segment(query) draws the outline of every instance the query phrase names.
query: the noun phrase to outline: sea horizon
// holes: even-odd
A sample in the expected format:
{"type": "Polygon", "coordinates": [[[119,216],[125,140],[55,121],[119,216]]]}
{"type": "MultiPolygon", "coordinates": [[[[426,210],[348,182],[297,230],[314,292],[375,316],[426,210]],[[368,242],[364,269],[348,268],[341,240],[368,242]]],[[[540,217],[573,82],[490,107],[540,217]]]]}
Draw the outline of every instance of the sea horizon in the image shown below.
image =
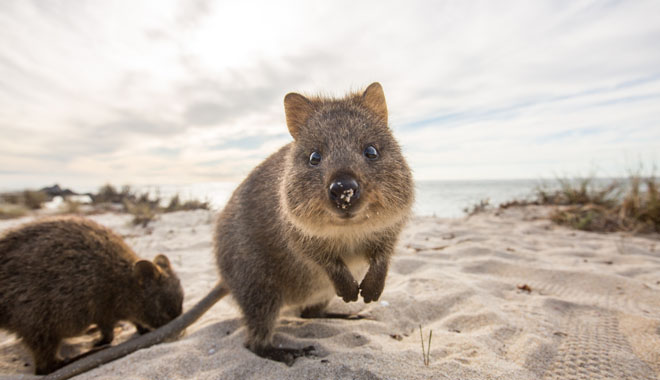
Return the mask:
{"type": "MultiPolygon", "coordinates": [[[[447,218],[460,217],[466,215],[465,210],[483,201],[487,201],[491,206],[497,206],[503,203],[514,200],[531,200],[539,187],[547,189],[555,189],[559,187],[558,179],[537,178],[537,179],[479,179],[459,180],[415,180],[415,191],[416,197],[413,209],[414,214],[420,216],[433,216],[447,218]]],[[[173,196],[178,195],[181,200],[197,199],[208,202],[213,209],[221,210],[240,182],[236,181],[203,182],[188,184],[166,184],[128,185],[134,191],[140,194],[148,193],[153,197],[158,197],[163,202],[168,202],[173,196]]],[[[101,186],[90,186],[70,187],[62,183],[57,183],[63,189],[69,189],[79,194],[96,193],[101,186]]],[[[593,177],[594,185],[605,185],[624,177],[593,177]]],[[[23,189],[1,189],[2,192],[25,190],[23,189]]],[[[117,190],[121,190],[124,185],[112,184],[117,190]]],[[[576,176],[572,181],[584,179],[576,176]]],[[[56,185],[48,184],[38,188],[56,185]]]]}

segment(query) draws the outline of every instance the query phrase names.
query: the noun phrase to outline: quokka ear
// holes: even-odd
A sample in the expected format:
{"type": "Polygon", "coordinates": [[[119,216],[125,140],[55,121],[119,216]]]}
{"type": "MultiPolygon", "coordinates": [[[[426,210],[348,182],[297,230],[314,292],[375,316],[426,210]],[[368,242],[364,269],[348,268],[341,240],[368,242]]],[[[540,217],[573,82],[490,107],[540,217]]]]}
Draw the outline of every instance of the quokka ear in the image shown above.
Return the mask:
{"type": "Polygon", "coordinates": [[[294,140],[298,138],[301,127],[305,124],[314,111],[314,107],[308,99],[297,93],[288,93],[284,99],[284,105],[287,125],[290,133],[294,140]]]}
{"type": "Polygon", "coordinates": [[[159,267],[164,270],[171,271],[171,265],[169,260],[166,255],[161,254],[159,254],[154,258],[153,263],[159,267]]]}
{"type": "Polygon", "coordinates": [[[140,260],[135,263],[133,269],[133,273],[139,284],[142,285],[150,281],[152,281],[160,277],[161,273],[157,266],[151,262],[147,260],[140,260]]]}
{"type": "Polygon", "coordinates": [[[386,123],[387,123],[388,119],[388,114],[387,107],[384,94],[382,87],[379,82],[375,82],[367,87],[362,96],[363,101],[366,106],[386,123]]]}

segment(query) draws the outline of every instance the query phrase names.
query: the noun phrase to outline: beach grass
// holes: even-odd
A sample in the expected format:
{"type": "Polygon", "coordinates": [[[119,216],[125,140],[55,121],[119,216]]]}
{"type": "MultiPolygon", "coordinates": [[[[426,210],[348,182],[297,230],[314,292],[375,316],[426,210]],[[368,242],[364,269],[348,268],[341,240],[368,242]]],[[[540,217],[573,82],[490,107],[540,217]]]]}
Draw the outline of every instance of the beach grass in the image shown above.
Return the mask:
{"type": "Polygon", "coordinates": [[[635,172],[625,179],[614,179],[604,185],[592,178],[580,179],[558,179],[557,186],[551,189],[547,186],[540,186],[536,189],[532,200],[515,200],[499,205],[501,209],[517,206],[539,205],[544,206],[556,206],[550,216],[551,220],[558,224],[581,230],[600,232],[615,232],[620,231],[636,233],[645,233],[660,232],[660,184],[655,176],[643,176],[635,172]]]}
{"type": "Polygon", "coordinates": [[[28,214],[30,210],[24,206],[20,205],[4,203],[0,203],[0,220],[5,219],[9,219],[18,218],[24,216],[28,214]]]}
{"type": "MultiPolygon", "coordinates": [[[[148,192],[141,192],[127,185],[118,188],[111,184],[105,184],[95,193],[86,193],[91,199],[91,205],[84,204],[68,196],[64,196],[64,201],[55,212],[59,214],[91,214],[108,211],[123,212],[133,215],[133,224],[147,226],[149,222],[157,218],[159,214],[171,212],[201,209],[210,210],[210,202],[193,199],[182,201],[178,193],[168,200],[162,198],[157,194],[152,194],[148,192]]],[[[10,219],[24,216],[41,209],[45,203],[52,200],[53,196],[46,191],[48,187],[41,190],[28,190],[0,193],[0,219],[10,219]]],[[[69,190],[70,195],[77,195],[69,190]]]]}
{"type": "Polygon", "coordinates": [[[153,220],[157,218],[159,214],[180,211],[186,211],[200,209],[209,210],[210,206],[208,202],[192,199],[181,202],[179,194],[174,195],[169,201],[167,206],[163,206],[163,199],[157,194],[152,194],[148,192],[139,193],[129,186],[123,186],[121,190],[117,190],[112,184],[106,184],[100,188],[96,195],[92,195],[93,203],[101,207],[105,206],[120,205],[123,211],[133,215],[133,224],[145,227],[153,220]]]}
{"type": "Polygon", "coordinates": [[[41,208],[43,203],[49,200],[48,196],[45,192],[38,190],[26,190],[28,189],[22,191],[10,192],[0,194],[0,202],[4,204],[23,206],[25,208],[29,210],[35,210],[41,208]]]}
{"type": "Polygon", "coordinates": [[[9,219],[21,217],[28,214],[33,210],[40,209],[42,204],[48,200],[48,196],[45,192],[33,190],[22,190],[24,191],[8,192],[0,194],[0,219],[9,219]]]}
{"type": "Polygon", "coordinates": [[[430,356],[431,346],[432,336],[433,330],[430,330],[429,334],[428,343],[426,347],[425,347],[423,334],[422,331],[422,327],[420,324],[419,327],[421,344],[422,348],[423,360],[425,366],[428,367],[430,363],[430,356]]]}

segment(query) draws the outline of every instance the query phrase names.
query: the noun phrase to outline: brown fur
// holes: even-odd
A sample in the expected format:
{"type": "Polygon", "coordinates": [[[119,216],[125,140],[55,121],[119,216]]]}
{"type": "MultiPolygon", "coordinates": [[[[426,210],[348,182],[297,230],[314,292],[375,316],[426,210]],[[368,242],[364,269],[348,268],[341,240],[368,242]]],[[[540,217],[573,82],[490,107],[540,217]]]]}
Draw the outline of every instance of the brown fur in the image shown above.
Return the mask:
{"type": "Polygon", "coordinates": [[[36,221],[6,232],[0,239],[0,328],[6,329],[20,336],[33,353],[37,374],[49,373],[63,365],[64,361],[56,356],[61,339],[81,334],[92,324],[97,324],[103,334],[97,346],[112,342],[114,325],[120,320],[132,321],[140,329],[160,327],[181,314],[183,293],[180,283],[165,255],[158,255],[153,262],[140,260],[121,238],[108,229],[92,221],[75,217],[60,217],[36,221]]]}
{"type": "Polygon", "coordinates": [[[382,292],[390,259],[399,234],[411,210],[414,190],[411,173],[387,124],[387,109],[381,85],[374,82],[363,94],[350,94],[343,99],[306,98],[298,94],[288,94],[285,98],[285,108],[288,127],[295,141],[283,147],[258,166],[236,190],[218,218],[215,245],[218,266],[224,282],[240,306],[248,329],[247,346],[257,354],[269,356],[272,351],[271,338],[280,309],[285,306],[296,306],[307,313],[321,314],[335,293],[348,302],[357,300],[359,292],[366,302],[377,300],[382,292]],[[333,178],[346,173],[356,179],[361,189],[361,196],[348,219],[328,198],[328,188],[333,178]],[[363,153],[368,144],[375,146],[380,154],[379,160],[368,161],[363,153]],[[322,159],[318,166],[311,166],[308,161],[312,151],[320,152],[322,159]],[[366,274],[360,284],[356,281],[367,267],[366,274]]]}
{"type": "Polygon", "coordinates": [[[365,302],[376,301],[382,293],[390,259],[399,234],[409,215],[414,195],[411,173],[387,124],[387,109],[381,85],[375,82],[363,93],[350,94],[341,99],[306,98],[298,94],[288,94],[284,101],[288,127],[295,141],[283,147],[254,169],[236,190],[218,218],[215,239],[216,257],[222,279],[204,299],[178,318],[153,332],[77,361],[49,376],[49,380],[63,380],[178,334],[200,317],[210,307],[231,291],[241,308],[248,330],[246,346],[259,355],[291,364],[296,357],[308,350],[272,348],[271,337],[280,309],[286,305],[299,308],[303,317],[323,317],[329,301],[337,294],[347,302],[356,301],[360,293],[365,302]],[[351,208],[352,218],[345,218],[328,199],[328,184],[338,173],[349,173],[358,179],[362,187],[362,199],[351,208]],[[380,160],[367,162],[362,153],[366,145],[375,145],[381,154],[380,160]],[[307,161],[312,150],[320,151],[325,158],[318,167],[310,167],[307,161]],[[359,285],[355,278],[360,278],[366,268],[366,274],[359,285]]]}

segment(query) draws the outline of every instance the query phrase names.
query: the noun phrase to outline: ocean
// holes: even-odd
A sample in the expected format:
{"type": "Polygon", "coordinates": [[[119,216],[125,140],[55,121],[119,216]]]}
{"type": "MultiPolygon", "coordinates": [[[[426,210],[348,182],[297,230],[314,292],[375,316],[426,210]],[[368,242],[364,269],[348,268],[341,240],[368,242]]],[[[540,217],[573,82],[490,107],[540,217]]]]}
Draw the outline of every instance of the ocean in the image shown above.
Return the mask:
{"type": "MultiPolygon", "coordinates": [[[[447,180],[423,181],[416,181],[416,201],[414,207],[415,214],[427,216],[450,217],[460,217],[465,215],[463,210],[472,206],[483,200],[489,200],[490,204],[496,206],[509,200],[531,198],[536,187],[540,185],[542,181],[524,179],[526,180],[471,180],[451,181],[447,180]]],[[[168,199],[177,193],[182,200],[189,199],[197,199],[209,201],[213,208],[221,209],[229,198],[238,183],[230,182],[212,182],[186,185],[155,185],[136,187],[140,191],[147,191],[164,199],[168,199]]]]}
{"type": "MultiPolygon", "coordinates": [[[[502,203],[514,200],[532,200],[536,189],[540,187],[551,191],[559,188],[559,182],[555,179],[546,180],[536,179],[508,179],[506,180],[420,180],[415,182],[415,188],[416,200],[414,206],[414,214],[422,216],[434,216],[446,218],[453,218],[465,216],[465,209],[469,209],[483,201],[487,200],[491,206],[498,206],[502,203]]],[[[222,209],[238,184],[237,182],[207,182],[181,185],[170,185],[164,184],[152,185],[132,186],[133,191],[141,194],[146,192],[161,199],[162,204],[166,206],[172,196],[178,195],[182,201],[193,199],[209,202],[213,209],[222,209]]],[[[591,184],[596,188],[602,188],[616,180],[624,180],[621,178],[594,178],[591,184]]],[[[80,194],[98,192],[99,188],[77,188],[73,187],[70,189],[80,194]]],[[[121,186],[114,185],[117,190],[121,190],[121,186]]],[[[571,181],[579,181],[578,178],[571,181]]]]}

